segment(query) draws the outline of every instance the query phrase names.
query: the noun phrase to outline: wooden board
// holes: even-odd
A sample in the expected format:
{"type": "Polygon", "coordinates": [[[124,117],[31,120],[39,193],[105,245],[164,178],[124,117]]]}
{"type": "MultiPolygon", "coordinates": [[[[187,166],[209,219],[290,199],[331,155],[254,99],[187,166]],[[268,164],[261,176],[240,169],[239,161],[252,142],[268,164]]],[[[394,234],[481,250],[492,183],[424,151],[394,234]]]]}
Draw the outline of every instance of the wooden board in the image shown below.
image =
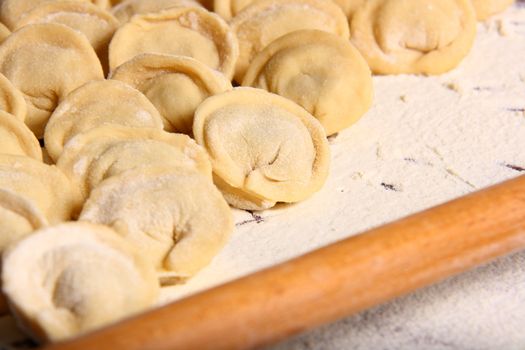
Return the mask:
{"type": "Polygon", "coordinates": [[[291,335],[350,314],[466,270],[502,255],[525,248],[525,175],[518,178],[342,241],[280,265],[213,289],[131,319],[79,339],[50,346],[47,350],[84,349],[246,349],[267,345],[291,335]]]}

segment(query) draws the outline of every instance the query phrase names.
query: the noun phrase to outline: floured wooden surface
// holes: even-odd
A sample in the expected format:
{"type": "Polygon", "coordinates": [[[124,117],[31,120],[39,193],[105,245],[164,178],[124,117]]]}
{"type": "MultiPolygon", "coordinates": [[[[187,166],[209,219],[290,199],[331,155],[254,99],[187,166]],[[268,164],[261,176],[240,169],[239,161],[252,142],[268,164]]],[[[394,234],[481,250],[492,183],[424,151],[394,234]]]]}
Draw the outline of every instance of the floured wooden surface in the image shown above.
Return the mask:
{"type": "MultiPolygon", "coordinates": [[[[518,175],[525,171],[525,4],[519,2],[515,7],[486,24],[480,24],[474,48],[458,69],[438,77],[395,76],[374,78],[376,98],[373,109],[356,125],[331,139],[333,160],[331,176],[323,190],[305,202],[253,214],[245,211],[235,211],[237,227],[230,242],[208,267],[185,285],[164,290],[161,303],[176,299],[283,261],[373,227],[518,175]]],[[[525,344],[522,327],[525,322],[524,254],[518,254],[476,271],[309,334],[277,347],[284,349],[361,349],[420,348],[431,349],[496,348],[524,348],[525,344]]],[[[13,332],[9,329],[5,344],[15,342],[13,332]]],[[[19,348],[28,344],[21,340],[19,348]]]]}
{"type": "Polygon", "coordinates": [[[255,213],[236,211],[236,230],[228,246],[219,254],[211,265],[184,286],[166,289],[164,293],[165,300],[175,299],[201,289],[269,266],[356,233],[518,175],[525,166],[525,8],[514,9],[487,25],[480,25],[478,38],[472,52],[459,68],[448,74],[436,77],[399,76],[375,77],[375,103],[371,111],[353,127],[331,138],[332,154],[332,172],[323,190],[310,199],[298,204],[255,213]],[[504,25],[507,35],[499,33],[504,25]]]}

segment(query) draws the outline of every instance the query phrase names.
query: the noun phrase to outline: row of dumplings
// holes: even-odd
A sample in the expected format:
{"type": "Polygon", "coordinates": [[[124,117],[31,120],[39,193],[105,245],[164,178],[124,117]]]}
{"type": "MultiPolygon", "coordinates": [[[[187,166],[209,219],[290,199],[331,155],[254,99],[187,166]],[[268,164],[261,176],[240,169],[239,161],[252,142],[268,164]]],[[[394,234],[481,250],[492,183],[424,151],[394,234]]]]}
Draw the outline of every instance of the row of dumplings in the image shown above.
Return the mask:
{"type": "MultiPolygon", "coordinates": [[[[0,17],[15,34],[7,37],[0,51],[0,71],[24,93],[29,104],[27,125],[41,138],[50,113],[67,94],[87,81],[101,78],[138,55],[145,53],[159,53],[191,57],[222,73],[229,80],[233,77],[238,84],[262,88],[293,100],[319,119],[329,135],[350,126],[371,106],[372,90],[368,65],[376,74],[409,73],[439,74],[455,67],[469,51],[475,36],[475,14],[470,0],[380,0],[364,1],[298,0],[216,1],[213,6],[223,17],[208,11],[194,0],[126,0],[108,12],[108,1],[39,1],[5,0],[0,7],[0,17]],[[30,60],[41,62],[33,69],[19,69],[30,60]],[[300,36],[285,35],[300,30],[312,30],[300,36]],[[51,23],[66,25],[75,31],[48,25],[51,23]]],[[[473,2],[481,13],[481,8],[492,9],[510,4],[508,0],[477,0],[473,2]]],[[[165,81],[163,86],[183,88],[184,82],[165,81]]],[[[148,62],[138,62],[127,70],[139,69],[148,62]]],[[[179,130],[176,124],[174,131],[188,132],[187,125],[179,130]]],[[[158,91],[148,91],[160,99],[158,91]]],[[[154,89],[150,86],[141,86],[143,90],[154,89]]]]}
{"type": "MultiPolygon", "coordinates": [[[[335,133],[355,123],[370,107],[372,99],[372,86],[369,66],[374,73],[390,74],[405,73],[439,74],[455,67],[470,51],[476,32],[474,9],[470,0],[381,0],[363,1],[299,0],[215,1],[214,7],[223,17],[209,11],[193,0],[126,0],[112,9],[113,15],[107,10],[108,1],[37,1],[5,0],[0,7],[0,17],[15,33],[7,37],[0,48],[0,71],[22,91],[28,103],[27,125],[40,139],[52,111],[67,94],[87,81],[103,78],[109,72],[111,77],[131,83],[149,97],[167,120],[166,130],[189,133],[192,112],[207,91],[179,79],[168,79],[153,85],[144,82],[151,64],[158,70],[164,68],[158,59],[143,59],[128,63],[141,54],[152,53],[191,57],[224,75],[210,79],[224,91],[232,77],[240,85],[261,88],[288,98],[299,104],[321,121],[328,135],[335,133]],[[167,88],[186,89],[189,84],[193,90],[179,98],[163,93],[167,88]],[[184,116],[179,106],[187,96],[184,116]],[[40,62],[30,69],[29,61],[40,62]]],[[[503,6],[509,4],[508,0],[476,0],[478,12],[495,4],[503,6]]]]}
{"type": "Polygon", "coordinates": [[[69,133],[71,140],[65,144],[55,166],[42,163],[42,153],[36,138],[22,122],[8,112],[0,112],[1,151],[0,162],[0,248],[3,256],[2,289],[14,314],[28,334],[40,341],[63,339],[152,306],[156,301],[160,286],[177,283],[191,276],[208,263],[225,242],[233,229],[231,210],[212,180],[212,169],[207,153],[188,136],[162,130],[162,119],[151,103],[138,91],[119,81],[101,80],[89,82],[70,95],[66,104],[77,100],[76,130],[69,133]],[[112,98],[111,118],[100,118],[100,97],[109,92],[112,98]],[[135,127],[117,124],[127,114],[138,117],[135,127]],[[78,218],[77,222],[66,222],[78,218]]]}
{"type": "MultiPolygon", "coordinates": [[[[371,106],[373,91],[371,73],[439,73],[453,68],[469,51],[475,32],[475,14],[470,0],[292,0],[220,1],[208,5],[191,0],[60,1],[3,0],[0,5],[0,19],[6,26],[0,30],[0,248],[3,256],[2,288],[11,309],[29,335],[42,342],[69,338],[154,305],[161,286],[181,283],[207,265],[227,241],[234,228],[230,206],[250,210],[265,210],[280,202],[291,203],[304,200],[322,188],[329,172],[330,154],[326,137],[354,124],[371,106]],[[232,79],[243,87],[233,88],[232,79]]],[[[509,1],[473,0],[479,18],[502,9],[509,1]]]]}
{"type": "MultiPolygon", "coordinates": [[[[199,142],[214,144],[214,151],[239,152],[238,157],[213,157],[213,172],[218,180],[222,176],[233,183],[239,179],[239,187],[221,187],[225,196],[214,185],[209,149],[198,145],[189,136],[162,130],[162,119],[148,100],[138,91],[118,80],[91,81],[70,94],[64,101],[71,113],[61,114],[62,103],[52,116],[52,120],[63,118],[60,125],[69,126],[66,133],[60,130],[59,139],[68,139],[62,147],[55,166],[30,157],[23,146],[26,136],[35,146],[38,142],[25,125],[5,111],[2,122],[16,120],[26,133],[11,139],[4,138],[5,150],[15,150],[0,156],[0,207],[3,260],[2,288],[12,310],[29,334],[41,341],[62,339],[96,327],[154,304],[160,285],[172,285],[190,277],[206,265],[226,242],[233,229],[232,213],[225,199],[272,206],[277,201],[295,201],[303,199],[320,188],[328,172],[328,147],[322,126],[303,109],[287,99],[251,88],[240,88],[208,98],[197,109],[193,130],[199,142]],[[265,141],[257,134],[244,149],[238,149],[239,137],[232,128],[244,128],[249,132],[264,123],[269,123],[265,141]],[[118,123],[125,115],[138,117],[133,127],[118,123]],[[254,114],[247,118],[237,110],[248,104],[254,114]],[[110,108],[111,117],[100,119],[100,108],[110,108]],[[77,121],[75,131],[67,120],[72,118],[77,121]],[[260,193],[274,201],[267,203],[259,197],[260,193]],[[111,98],[101,106],[100,96],[111,98]],[[260,155],[250,159],[254,147],[260,155]],[[276,143],[280,142],[277,149],[264,149],[276,143]],[[79,221],[60,224],[78,217],[79,221]],[[100,305],[111,305],[111,312],[100,305]],[[143,277],[139,289],[134,285],[143,277]],[[247,171],[243,162],[251,162],[247,171]],[[111,269],[103,269],[107,265],[116,265],[111,269]]],[[[0,132],[6,131],[10,124],[1,122],[0,132]]]]}

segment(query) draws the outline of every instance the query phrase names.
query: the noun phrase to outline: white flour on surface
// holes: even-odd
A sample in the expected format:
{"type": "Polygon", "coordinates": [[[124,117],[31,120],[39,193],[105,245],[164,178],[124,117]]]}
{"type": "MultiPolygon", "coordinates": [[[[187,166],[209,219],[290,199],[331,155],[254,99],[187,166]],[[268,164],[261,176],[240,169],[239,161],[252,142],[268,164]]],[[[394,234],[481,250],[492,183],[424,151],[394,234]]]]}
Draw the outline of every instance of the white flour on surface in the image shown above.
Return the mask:
{"type": "MultiPolygon", "coordinates": [[[[360,232],[490,185],[525,173],[525,5],[518,5],[480,27],[473,50],[457,69],[437,77],[401,76],[374,77],[375,101],[373,108],[354,126],[331,139],[333,158],[331,175],[324,189],[310,199],[298,204],[255,213],[235,211],[237,226],[230,242],[211,264],[185,285],[164,289],[160,303],[177,299],[275,264],[360,232]]],[[[492,264],[310,333],[276,347],[282,349],[525,349],[525,252],[499,260],[492,264]]]]}
{"type": "Polygon", "coordinates": [[[516,7],[500,17],[507,23],[507,34],[503,37],[498,30],[497,19],[488,24],[480,24],[478,36],[473,50],[460,66],[450,73],[435,77],[405,76],[374,76],[375,100],[373,108],[355,125],[330,140],[332,152],[332,172],[323,190],[302,203],[251,214],[245,211],[235,210],[237,226],[230,242],[208,267],[183,286],[164,289],[163,301],[173,300],[211,286],[275,264],[368,229],[515,176],[525,172],[525,8],[516,7]]]}

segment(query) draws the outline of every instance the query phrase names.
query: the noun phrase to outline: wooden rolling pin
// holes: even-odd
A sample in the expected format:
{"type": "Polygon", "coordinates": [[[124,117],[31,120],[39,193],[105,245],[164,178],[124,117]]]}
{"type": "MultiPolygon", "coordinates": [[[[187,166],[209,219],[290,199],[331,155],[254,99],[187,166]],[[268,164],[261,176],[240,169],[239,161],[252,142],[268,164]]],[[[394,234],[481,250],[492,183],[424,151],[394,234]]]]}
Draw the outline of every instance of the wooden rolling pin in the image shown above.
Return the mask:
{"type": "Polygon", "coordinates": [[[303,331],[357,312],[466,270],[502,255],[525,248],[525,176],[518,178],[344,240],[290,261],[174,303],[72,341],[48,346],[48,350],[81,349],[89,350],[188,349],[246,349],[268,345],[303,331]]]}

